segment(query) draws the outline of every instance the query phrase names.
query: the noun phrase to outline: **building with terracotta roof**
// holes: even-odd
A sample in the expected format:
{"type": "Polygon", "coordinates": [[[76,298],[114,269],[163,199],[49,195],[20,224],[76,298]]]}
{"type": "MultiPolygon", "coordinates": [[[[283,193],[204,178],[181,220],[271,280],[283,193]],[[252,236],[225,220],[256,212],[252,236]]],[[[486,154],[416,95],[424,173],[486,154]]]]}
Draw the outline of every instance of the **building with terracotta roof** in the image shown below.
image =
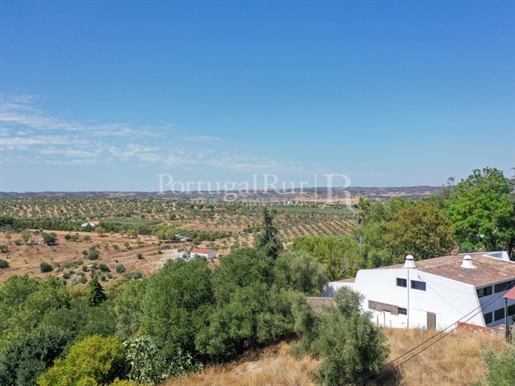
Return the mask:
{"type": "Polygon", "coordinates": [[[208,249],[192,249],[189,254],[189,258],[193,258],[197,256],[205,257],[207,259],[213,259],[217,257],[216,250],[208,249]]]}
{"type": "Polygon", "coordinates": [[[503,296],[511,289],[515,287],[515,262],[511,261],[506,252],[485,252],[442,257],[415,262],[413,256],[407,256],[405,264],[358,271],[355,280],[329,282],[324,289],[324,296],[333,296],[338,289],[344,286],[360,292],[364,296],[363,309],[371,312],[373,320],[378,324],[393,327],[426,328],[443,330],[462,322],[490,328],[505,322],[505,314],[509,324],[515,322],[515,300],[509,299],[506,305],[503,296]]]}

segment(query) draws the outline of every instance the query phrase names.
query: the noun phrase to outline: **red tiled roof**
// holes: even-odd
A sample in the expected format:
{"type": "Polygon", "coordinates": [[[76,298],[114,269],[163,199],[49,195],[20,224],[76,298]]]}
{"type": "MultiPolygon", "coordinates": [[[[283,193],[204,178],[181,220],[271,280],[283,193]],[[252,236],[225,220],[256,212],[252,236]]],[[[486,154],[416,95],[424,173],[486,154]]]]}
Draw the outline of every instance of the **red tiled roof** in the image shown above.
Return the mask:
{"type": "Polygon", "coordinates": [[[503,294],[503,298],[514,300],[515,300],[515,287],[514,287],[508,291],[504,296],[503,294]]]}
{"type": "Polygon", "coordinates": [[[191,253],[209,253],[213,250],[209,249],[195,249],[191,250],[191,253]]]}

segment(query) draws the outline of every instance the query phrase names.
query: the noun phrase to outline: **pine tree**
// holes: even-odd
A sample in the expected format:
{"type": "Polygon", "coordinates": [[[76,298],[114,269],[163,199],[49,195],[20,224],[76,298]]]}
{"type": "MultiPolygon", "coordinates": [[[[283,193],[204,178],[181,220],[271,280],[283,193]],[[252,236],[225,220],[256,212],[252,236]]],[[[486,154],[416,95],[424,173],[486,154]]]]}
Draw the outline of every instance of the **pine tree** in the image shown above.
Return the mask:
{"type": "Polygon", "coordinates": [[[90,292],[89,292],[87,301],[89,306],[97,306],[99,305],[107,299],[107,297],[104,292],[104,290],[98,281],[98,276],[96,276],[89,282],[90,288],[90,292]]]}
{"type": "Polygon", "coordinates": [[[265,207],[263,212],[264,216],[264,230],[255,240],[254,246],[257,251],[261,251],[267,256],[275,260],[279,255],[283,249],[283,246],[278,237],[278,230],[273,225],[273,218],[266,207],[265,207]]]}

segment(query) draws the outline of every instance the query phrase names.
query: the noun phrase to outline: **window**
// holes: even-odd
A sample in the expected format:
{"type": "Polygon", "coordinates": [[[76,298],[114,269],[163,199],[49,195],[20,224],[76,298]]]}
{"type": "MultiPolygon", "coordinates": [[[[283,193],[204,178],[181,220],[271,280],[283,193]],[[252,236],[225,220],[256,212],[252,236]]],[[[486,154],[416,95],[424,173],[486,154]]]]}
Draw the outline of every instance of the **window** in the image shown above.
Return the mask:
{"type": "Polygon", "coordinates": [[[493,319],[492,318],[492,313],[490,312],[488,313],[483,314],[485,322],[486,325],[487,323],[487,325],[491,323],[492,323],[493,319]]]}
{"type": "Polygon", "coordinates": [[[411,283],[411,288],[414,289],[419,290],[426,291],[426,283],[424,282],[412,280],[411,283]]]}
{"type": "Polygon", "coordinates": [[[477,294],[479,298],[486,296],[488,296],[492,294],[492,286],[490,286],[486,287],[477,289],[477,294]]]}
{"type": "Polygon", "coordinates": [[[372,310],[374,310],[382,312],[389,312],[393,315],[397,315],[398,313],[398,307],[394,305],[378,302],[373,301],[369,300],[368,304],[368,308],[372,310]]]}
{"type": "Polygon", "coordinates": [[[407,280],[402,278],[397,278],[396,281],[396,285],[400,287],[407,287],[407,280]]]}
{"type": "Polygon", "coordinates": [[[508,316],[515,315],[515,304],[508,306],[508,316]]]}
{"type": "Polygon", "coordinates": [[[495,322],[496,321],[504,318],[504,308],[500,308],[502,309],[495,310],[494,315],[495,322]]]}
{"type": "Polygon", "coordinates": [[[407,310],[408,309],[399,307],[398,310],[398,314],[401,315],[407,315],[407,310]]]}
{"type": "Polygon", "coordinates": [[[509,281],[501,283],[495,285],[494,288],[494,292],[496,293],[506,291],[510,289],[515,286],[515,281],[509,281]]]}

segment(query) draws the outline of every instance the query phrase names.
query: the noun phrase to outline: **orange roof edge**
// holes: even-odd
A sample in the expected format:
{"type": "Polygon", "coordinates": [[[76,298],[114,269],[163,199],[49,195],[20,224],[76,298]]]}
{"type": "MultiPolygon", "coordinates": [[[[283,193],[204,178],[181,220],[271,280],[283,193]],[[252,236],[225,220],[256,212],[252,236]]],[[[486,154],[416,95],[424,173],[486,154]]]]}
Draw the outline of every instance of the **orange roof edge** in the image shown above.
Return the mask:
{"type": "Polygon", "coordinates": [[[512,287],[504,296],[503,294],[503,298],[508,299],[515,300],[515,287],[512,287]]]}

